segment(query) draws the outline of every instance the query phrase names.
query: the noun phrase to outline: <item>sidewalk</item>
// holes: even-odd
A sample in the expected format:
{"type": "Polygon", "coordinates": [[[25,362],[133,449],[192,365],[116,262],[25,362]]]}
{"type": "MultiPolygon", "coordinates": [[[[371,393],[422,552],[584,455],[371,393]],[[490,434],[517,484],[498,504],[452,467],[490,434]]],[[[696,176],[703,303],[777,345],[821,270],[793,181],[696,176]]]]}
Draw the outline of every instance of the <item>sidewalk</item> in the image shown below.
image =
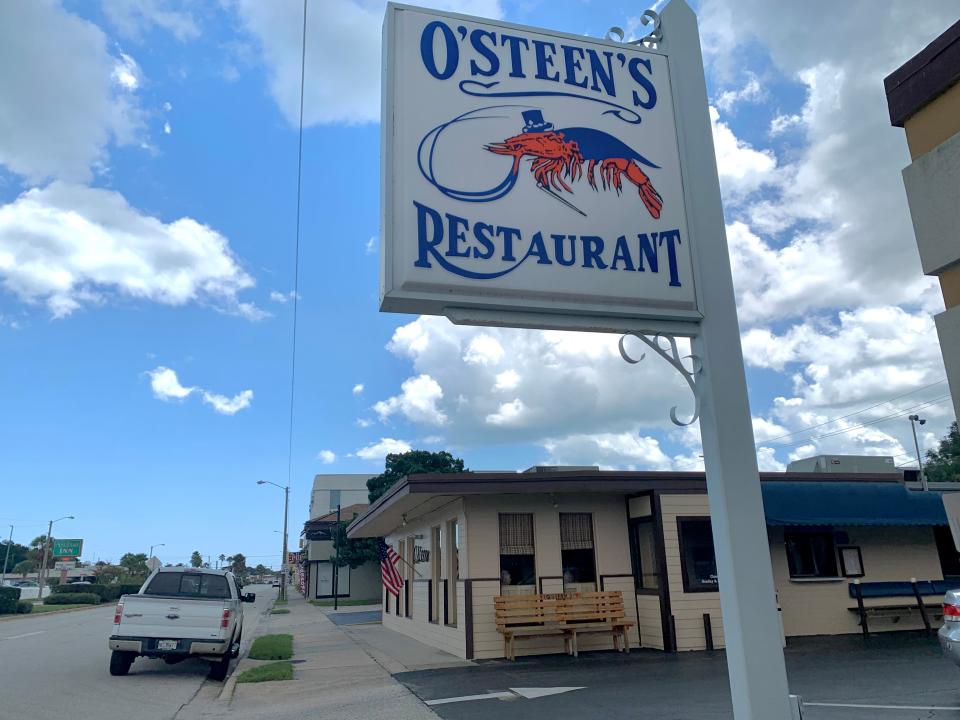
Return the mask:
{"type": "MultiPolygon", "coordinates": [[[[417,667],[439,667],[469,663],[432,649],[383,629],[380,625],[338,626],[329,619],[327,609],[311,606],[300,596],[289,599],[289,615],[267,615],[256,634],[291,633],[294,637],[294,680],[259,683],[237,683],[230,701],[229,680],[220,700],[203,691],[176,715],[177,720],[197,720],[210,718],[292,720],[436,720],[437,716],[401,684],[391,677],[391,673],[417,667]],[[405,653],[405,661],[394,656],[405,653]]],[[[259,663],[244,657],[233,671],[232,677],[259,663]]],[[[362,610],[367,608],[351,608],[343,612],[362,610]]]]}

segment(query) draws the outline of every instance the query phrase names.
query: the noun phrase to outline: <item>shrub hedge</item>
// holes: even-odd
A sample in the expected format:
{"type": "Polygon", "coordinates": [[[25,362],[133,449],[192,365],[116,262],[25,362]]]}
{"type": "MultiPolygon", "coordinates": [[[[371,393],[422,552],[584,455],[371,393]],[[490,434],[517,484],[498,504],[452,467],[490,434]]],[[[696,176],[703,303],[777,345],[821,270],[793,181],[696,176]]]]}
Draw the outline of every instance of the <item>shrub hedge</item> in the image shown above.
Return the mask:
{"type": "Polygon", "coordinates": [[[24,601],[18,601],[16,610],[17,614],[28,614],[32,612],[33,608],[33,603],[24,601]]]}
{"type": "Polygon", "coordinates": [[[58,594],[53,594],[44,599],[44,605],[50,605],[83,604],[98,604],[102,602],[100,596],[94,593],[62,593],[58,594]]]}
{"type": "Polygon", "coordinates": [[[114,601],[119,599],[122,595],[131,594],[135,594],[139,592],[142,583],[133,584],[121,583],[121,584],[105,586],[108,594],[104,597],[104,601],[114,601]]]}
{"type": "Polygon", "coordinates": [[[79,584],[58,584],[53,589],[53,593],[58,594],[85,594],[89,593],[96,594],[101,600],[106,599],[106,595],[108,591],[107,586],[100,584],[91,584],[87,585],[79,584]]]}
{"type": "Polygon", "coordinates": [[[21,592],[20,588],[10,587],[0,587],[0,614],[11,614],[16,613],[21,592]]]}

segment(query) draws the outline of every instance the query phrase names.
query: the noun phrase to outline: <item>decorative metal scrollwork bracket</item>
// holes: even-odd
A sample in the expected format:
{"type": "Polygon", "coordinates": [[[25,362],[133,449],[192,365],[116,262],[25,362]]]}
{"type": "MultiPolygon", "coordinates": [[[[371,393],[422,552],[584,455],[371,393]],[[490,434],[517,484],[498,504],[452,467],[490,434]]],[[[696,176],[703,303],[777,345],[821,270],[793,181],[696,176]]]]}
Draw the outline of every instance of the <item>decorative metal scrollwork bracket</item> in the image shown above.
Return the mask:
{"type": "Polygon", "coordinates": [[[625,32],[622,28],[615,26],[611,27],[606,34],[604,39],[631,45],[643,46],[653,49],[658,48],[663,41],[663,33],[661,27],[661,23],[659,14],[649,9],[644,11],[640,18],[640,24],[644,27],[652,26],[649,32],[638,39],[632,40],[625,40],[625,32]]]}
{"type": "Polygon", "coordinates": [[[675,336],[658,333],[651,337],[637,333],[630,332],[622,336],[619,342],[619,350],[622,357],[628,363],[637,364],[644,360],[646,352],[636,359],[630,356],[625,347],[625,340],[629,337],[635,337],[643,342],[678,371],[689,386],[694,398],[695,403],[693,416],[689,421],[683,422],[677,417],[677,406],[673,406],[670,411],[670,417],[672,422],[680,427],[692,425],[699,417],[700,411],[700,398],[698,390],[699,376],[703,368],[702,359],[696,355],[680,356],[675,336]],[[682,362],[689,358],[692,368],[688,369],[682,362]],[[661,339],[667,340],[668,346],[661,345],[661,339]]]}

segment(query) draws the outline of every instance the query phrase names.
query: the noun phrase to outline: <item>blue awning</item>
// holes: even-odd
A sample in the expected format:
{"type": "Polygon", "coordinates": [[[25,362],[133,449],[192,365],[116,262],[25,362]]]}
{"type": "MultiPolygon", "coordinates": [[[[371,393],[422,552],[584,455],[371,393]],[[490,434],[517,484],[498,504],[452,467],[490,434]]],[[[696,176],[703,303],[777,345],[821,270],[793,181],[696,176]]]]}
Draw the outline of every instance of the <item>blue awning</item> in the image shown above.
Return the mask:
{"type": "Polygon", "coordinates": [[[898,482],[818,482],[768,481],[761,484],[767,525],[776,526],[928,526],[948,524],[940,493],[911,491],[898,482]]]}

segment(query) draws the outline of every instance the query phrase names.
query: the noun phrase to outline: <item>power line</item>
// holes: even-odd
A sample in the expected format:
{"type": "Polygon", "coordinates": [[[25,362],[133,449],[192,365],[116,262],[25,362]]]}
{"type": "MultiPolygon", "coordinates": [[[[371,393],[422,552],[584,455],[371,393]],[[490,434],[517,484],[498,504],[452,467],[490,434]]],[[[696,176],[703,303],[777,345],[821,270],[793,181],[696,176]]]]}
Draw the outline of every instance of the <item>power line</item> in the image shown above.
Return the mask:
{"type": "Polygon", "coordinates": [[[938,381],[892,397],[875,404],[833,419],[779,436],[763,441],[766,443],[792,436],[828,425],[841,420],[854,416],[899,399],[946,382],[945,378],[938,381]]]}
{"type": "Polygon", "coordinates": [[[863,423],[820,435],[808,437],[795,442],[785,443],[773,443],[781,447],[793,447],[807,443],[816,440],[821,440],[850,432],[865,427],[877,424],[892,419],[902,417],[912,412],[934,405],[939,404],[951,398],[950,394],[914,405],[892,414],[871,420],[863,423]]]}
{"type": "Polygon", "coordinates": [[[299,249],[301,230],[302,168],[303,125],[304,105],[306,34],[307,24],[307,0],[303,0],[303,7],[300,97],[298,144],[296,217],[293,312],[290,395],[289,431],[288,436],[288,475],[287,486],[291,486],[292,476],[292,447],[293,441],[297,329],[299,290],[299,249]]]}

